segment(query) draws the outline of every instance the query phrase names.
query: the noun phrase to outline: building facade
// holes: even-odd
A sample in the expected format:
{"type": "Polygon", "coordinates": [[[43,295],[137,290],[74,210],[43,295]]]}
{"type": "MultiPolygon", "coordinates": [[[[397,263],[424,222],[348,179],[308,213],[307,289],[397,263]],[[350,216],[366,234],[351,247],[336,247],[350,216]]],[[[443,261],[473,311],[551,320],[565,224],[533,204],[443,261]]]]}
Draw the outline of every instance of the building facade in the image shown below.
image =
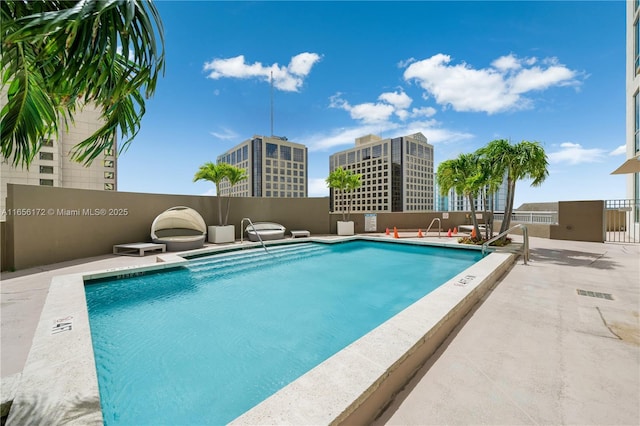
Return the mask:
{"type": "MultiPolygon", "coordinates": [[[[70,159],[70,154],[74,146],[87,138],[102,126],[101,112],[95,108],[88,105],[74,115],[74,121],[67,131],[63,130],[56,136],[43,141],[43,145],[28,169],[20,166],[14,167],[11,163],[11,159],[3,158],[0,164],[1,190],[0,200],[2,212],[6,212],[7,184],[21,184],[112,191],[117,190],[117,171],[116,142],[113,148],[94,160],[89,167],[70,159]]],[[[65,129],[65,125],[61,123],[58,129],[65,129]]],[[[0,220],[6,220],[6,213],[0,220]]]]}
{"type": "Polygon", "coordinates": [[[290,141],[283,137],[270,136],[256,136],[243,142],[217,157],[217,163],[225,163],[233,165],[246,171],[247,179],[237,184],[229,191],[229,183],[225,179],[220,186],[221,194],[246,197],[274,197],[303,198],[308,196],[308,151],[306,146],[290,141]]]}
{"type": "MultiPolygon", "coordinates": [[[[632,0],[625,3],[627,8],[626,15],[627,19],[626,32],[626,154],[627,162],[635,158],[637,160],[640,155],[640,0],[632,0]]],[[[627,199],[632,200],[632,212],[630,220],[634,223],[629,225],[629,229],[634,228],[633,235],[640,235],[640,210],[639,206],[640,192],[640,173],[636,172],[627,174],[626,191],[627,199]]]]}
{"type": "MultiPolygon", "coordinates": [[[[452,188],[447,195],[441,195],[437,184],[437,174],[435,174],[434,182],[435,192],[435,209],[438,211],[470,211],[469,198],[457,193],[452,188]]],[[[484,210],[483,197],[487,197],[487,210],[492,210],[496,212],[504,212],[506,207],[507,189],[507,176],[506,174],[500,186],[492,196],[488,196],[480,194],[476,199],[475,208],[477,211],[484,210]]]]}
{"type": "MultiPolygon", "coordinates": [[[[338,152],[329,157],[330,172],[340,167],[361,175],[361,187],[351,193],[351,212],[403,212],[432,211],[434,207],[434,179],[433,166],[434,150],[422,133],[387,139],[383,139],[375,135],[368,135],[356,139],[354,148],[338,152]]],[[[349,195],[330,189],[331,211],[342,211],[347,209],[349,195]]]]}

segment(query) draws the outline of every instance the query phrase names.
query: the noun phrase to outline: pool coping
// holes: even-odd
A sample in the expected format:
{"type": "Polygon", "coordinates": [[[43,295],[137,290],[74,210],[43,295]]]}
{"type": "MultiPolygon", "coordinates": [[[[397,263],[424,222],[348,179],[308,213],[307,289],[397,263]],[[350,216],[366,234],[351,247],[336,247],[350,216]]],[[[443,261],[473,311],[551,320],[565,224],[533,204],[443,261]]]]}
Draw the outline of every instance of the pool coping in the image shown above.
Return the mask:
{"type": "MultiPolygon", "coordinates": [[[[373,419],[383,406],[440,344],[454,327],[516,259],[515,254],[495,253],[484,258],[401,312],[234,420],[232,424],[262,424],[339,423],[373,419]]],[[[157,255],[158,262],[152,265],[132,266],[59,276],[53,278],[9,415],[8,424],[39,423],[75,425],[103,424],[95,365],[84,289],[85,281],[113,276],[127,276],[186,265],[189,261],[177,253],[157,255]]],[[[274,242],[266,246],[310,242],[335,243],[358,240],[477,249],[433,241],[399,241],[383,240],[379,237],[354,236],[334,238],[305,238],[274,242]]],[[[188,257],[259,247],[260,242],[239,247],[227,246],[202,249],[181,254],[188,257]]]]}

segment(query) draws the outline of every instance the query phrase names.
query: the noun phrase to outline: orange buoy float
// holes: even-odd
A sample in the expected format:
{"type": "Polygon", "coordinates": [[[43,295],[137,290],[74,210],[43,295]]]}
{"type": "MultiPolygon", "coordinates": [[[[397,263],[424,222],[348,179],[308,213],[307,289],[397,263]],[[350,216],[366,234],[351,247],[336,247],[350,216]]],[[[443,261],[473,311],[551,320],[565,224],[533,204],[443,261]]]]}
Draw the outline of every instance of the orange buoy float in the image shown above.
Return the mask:
{"type": "Polygon", "coordinates": [[[449,228],[447,234],[448,237],[451,237],[452,236],[452,232],[451,228],[449,228]]]}
{"type": "Polygon", "coordinates": [[[396,227],[394,227],[394,238],[399,238],[398,232],[396,227]]]}
{"type": "Polygon", "coordinates": [[[419,229],[418,234],[418,238],[422,238],[423,236],[421,229],[419,229]]]}
{"type": "Polygon", "coordinates": [[[385,236],[386,235],[390,235],[389,228],[386,228],[385,236]]]}
{"type": "Polygon", "coordinates": [[[471,238],[474,239],[475,239],[477,235],[476,232],[475,227],[474,227],[471,232],[471,238]]]}
{"type": "Polygon", "coordinates": [[[458,232],[457,227],[454,227],[453,231],[453,235],[457,235],[458,232]]]}

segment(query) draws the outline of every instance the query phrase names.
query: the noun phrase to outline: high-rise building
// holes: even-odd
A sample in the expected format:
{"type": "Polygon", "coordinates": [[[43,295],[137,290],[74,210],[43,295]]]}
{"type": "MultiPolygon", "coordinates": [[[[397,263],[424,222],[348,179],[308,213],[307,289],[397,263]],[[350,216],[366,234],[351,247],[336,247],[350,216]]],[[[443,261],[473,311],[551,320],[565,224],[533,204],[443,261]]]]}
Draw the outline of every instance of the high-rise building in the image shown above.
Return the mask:
{"type": "MultiPolygon", "coordinates": [[[[409,212],[434,210],[434,199],[433,146],[428,143],[422,132],[410,135],[387,139],[383,139],[375,135],[367,135],[356,139],[354,148],[335,153],[329,157],[330,172],[340,167],[361,175],[361,187],[351,193],[351,210],[355,212],[409,212]]],[[[343,211],[347,206],[349,195],[330,189],[331,211],[343,211]]]]}
{"type": "MultiPolygon", "coordinates": [[[[230,164],[245,170],[248,178],[244,181],[237,184],[231,189],[231,195],[247,197],[276,197],[299,198],[308,197],[308,151],[306,146],[288,140],[284,137],[270,136],[256,136],[243,142],[217,157],[217,162],[230,164]]],[[[225,179],[220,186],[221,194],[229,194],[229,184],[225,179]]]]}
{"type": "MultiPolygon", "coordinates": [[[[84,140],[100,128],[103,124],[100,111],[92,106],[86,106],[74,114],[74,121],[66,131],[64,123],[59,124],[60,133],[44,141],[42,147],[28,168],[19,166],[15,167],[11,164],[11,159],[3,158],[0,164],[1,189],[0,200],[0,208],[4,213],[6,206],[7,184],[21,184],[112,191],[117,190],[117,168],[116,147],[115,140],[113,149],[106,152],[94,160],[89,167],[70,159],[70,154],[74,146],[84,140]]],[[[6,220],[6,216],[2,215],[1,220],[6,220]]]]}
{"type": "MultiPolygon", "coordinates": [[[[435,186],[435,202],[436,210],[441,211],[471,211],[470,207],[468,197],[456,193],[455,189],[451,189],[447,195],[443,196],[440,194],[437,183],[437,173],[434,184],[435,186]]],[[[507,176],[506,173],[503,180],[497,191],[490,196],[480,194],[476,197],[475,210],[484,210],[484,204],[483,197],[486,197],[487,209],[491,211],[491,204],[493,204],[493,211],[498,212],[502,212],[506,209],[507,186],[507,176]]]]}
{"type": "Polygon", "coordinates": [[[630,204],[632,211],[628,226],[629,232],[634,236],[640,235],[640,173],[637,172],[640,161],[640,0],[626,1],[626,18],[627,22],[626,29],[626,156],[627,160],[624,165],[626,170],[637,171],[634,173],[626,173],[626,198],[632,200],[630,204]]]}

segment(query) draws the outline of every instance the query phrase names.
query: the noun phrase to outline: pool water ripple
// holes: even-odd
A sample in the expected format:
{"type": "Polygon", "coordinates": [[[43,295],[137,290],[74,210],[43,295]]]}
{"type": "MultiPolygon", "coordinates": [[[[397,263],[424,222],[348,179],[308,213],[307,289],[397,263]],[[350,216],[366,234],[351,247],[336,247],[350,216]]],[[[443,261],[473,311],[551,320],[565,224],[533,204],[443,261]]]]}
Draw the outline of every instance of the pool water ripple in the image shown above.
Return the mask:
{"type": "Polygon", "coordinates": [[[333,245],[309,243],[269,248],[269,255],[261,249],[191,260],[189,267],[158,274],[107,281],[86,285],[86,291],[104,420],[106,424],[222,424],[227,423],[411,304],[480,258],[479,253],[447,249],[357,241],[333,245]]]}

